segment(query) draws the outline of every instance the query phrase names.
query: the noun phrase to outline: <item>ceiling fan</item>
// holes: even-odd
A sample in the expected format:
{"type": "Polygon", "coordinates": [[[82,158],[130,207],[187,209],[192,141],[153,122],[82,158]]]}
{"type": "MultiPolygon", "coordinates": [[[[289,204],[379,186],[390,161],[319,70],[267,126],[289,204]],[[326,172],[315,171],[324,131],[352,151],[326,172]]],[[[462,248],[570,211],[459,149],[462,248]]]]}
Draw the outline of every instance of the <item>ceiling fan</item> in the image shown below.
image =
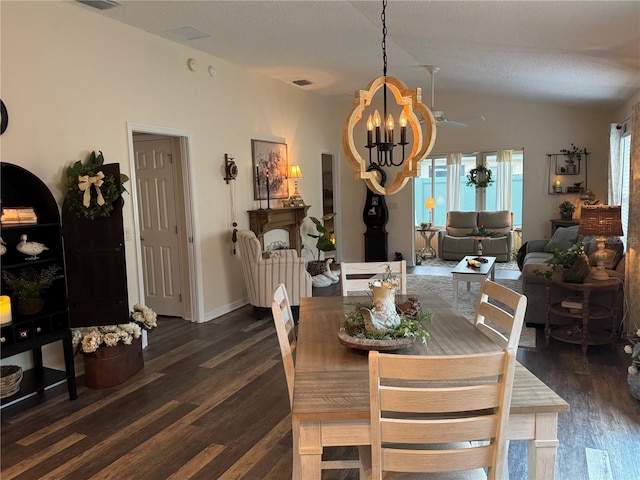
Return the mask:
{"type": "Polygon", "coordinates": [[[484,121],[486,120],[484,116],[478,116],[463,120],[457,120],[449,119],[445,116],[443,111],[436,109],[434,99],[434,79],[435,75],[440,69],[440,67],[433,65],[425,65],[431,76],[431,104],[430,108],[435,119],[437,126],[456,128],[461,128],[466,127],[468,123],[476,121],[484,121]]]}

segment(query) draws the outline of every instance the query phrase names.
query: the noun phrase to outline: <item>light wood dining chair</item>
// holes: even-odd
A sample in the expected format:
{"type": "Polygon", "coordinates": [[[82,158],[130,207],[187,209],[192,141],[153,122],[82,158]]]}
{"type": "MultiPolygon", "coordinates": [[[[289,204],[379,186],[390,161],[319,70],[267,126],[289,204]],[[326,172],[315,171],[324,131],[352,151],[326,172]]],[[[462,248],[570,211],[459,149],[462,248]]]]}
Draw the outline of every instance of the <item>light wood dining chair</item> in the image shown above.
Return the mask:
{"type": "Polygon", "coordinates": [[[347,296],[349,292],[364,291],[368,291],[370,282],[384,273],[388,265],[400,282],[398,293],[406,294],[407,284],[407,277],[406,260],[401,261],[385,262],[343,262],[340,264],[341,274],[341,281],[342,295],[347,296]]]}
{"type": "Polygon", "coordinates": [[[502,479],[506,452],[506,436],[515,368],[515,351],[511,349],[496,352],[462,355],[427,356],[384,354],[374,351],[369,353],[370,410],[372,443],[371,450],[371,478],[378,480],[406,479],[502,479]]]}
{"type": "Polygon", "coordinates": [[[527,304],[527,297],[504,286],[487,279],[482,282],[479,292],[474,321],[476,327],[501,347],[517,350],[518,345],[522,330],[527,304]]]}
{"type": "MultiPolygon", "coordinates": [[[[284,284],[279,284],[273,292],[272,311],[275,326],[279,343],[287,384],[289,396],[290,406],[293,407],[293,400],[295,373],[295,361],[294,357],[297,344],[297,338],[294,321],[286,288],[284,284]]],[[[341,469],[359,469],[363,472],[362,465],[359,459],[355,460],[350,459],[348,460],[322,460],[321,465],[322,470],[341,469]]],[[[298,441],[298,432],[294,431],[292,433],[294,442],[298,441]]],[[[298,459],[294,458],[294,464],[298,459]]]]}

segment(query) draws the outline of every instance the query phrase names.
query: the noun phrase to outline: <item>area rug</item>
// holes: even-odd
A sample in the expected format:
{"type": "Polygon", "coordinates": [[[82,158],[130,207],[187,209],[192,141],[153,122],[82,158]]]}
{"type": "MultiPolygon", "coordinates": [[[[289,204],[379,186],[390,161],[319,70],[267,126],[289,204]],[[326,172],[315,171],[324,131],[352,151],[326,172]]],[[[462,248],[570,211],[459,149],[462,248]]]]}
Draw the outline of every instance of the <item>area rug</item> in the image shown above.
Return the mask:
{"type": "MultiPolygon", "coordinates": [[[[453,284],[451,276],[438,276],[409,274],[407,277],[407,293],[424,294],[433,292],[453,306],[453,284]]],[[[458,303],[454,307],[459,313],[471,321],[474,317],[480,283],[476,282],[470,283],[470,290],[466,291],[466,282],[458,282],[458,303]]],[[[523,327],[521,337],[519,342],[519,346],[532,348],[536,346],[536,328],[531,328],[523,327]]],[[[497,279],[496,282],[514,290],[521,293],[521,281],[517,280],[497,279]]]]}

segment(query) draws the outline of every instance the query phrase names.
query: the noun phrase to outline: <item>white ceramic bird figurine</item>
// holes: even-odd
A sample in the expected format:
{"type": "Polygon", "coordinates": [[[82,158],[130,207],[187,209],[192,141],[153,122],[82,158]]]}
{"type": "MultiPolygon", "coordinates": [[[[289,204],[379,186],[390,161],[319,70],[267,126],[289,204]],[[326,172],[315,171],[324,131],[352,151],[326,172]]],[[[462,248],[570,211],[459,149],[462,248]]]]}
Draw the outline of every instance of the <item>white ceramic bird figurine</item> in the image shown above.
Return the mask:
{"type": "Polygon", "coordinates": [[[44,251],[50,249],[43,244],[38,242],[27,242],[27,236],[28,235],[24,234],[20,236],[20,241],[16,247],[17,250],[22,253],[29,256],[26,260],[35,260],[39,258],[38,255],[44,251]]]}
{"type": "Polygon", "coordinates": [[[6,244],[2,238],[0,236],[0,255],[4,255],[5,254],[7,249],[6,248],[6,244]]]}

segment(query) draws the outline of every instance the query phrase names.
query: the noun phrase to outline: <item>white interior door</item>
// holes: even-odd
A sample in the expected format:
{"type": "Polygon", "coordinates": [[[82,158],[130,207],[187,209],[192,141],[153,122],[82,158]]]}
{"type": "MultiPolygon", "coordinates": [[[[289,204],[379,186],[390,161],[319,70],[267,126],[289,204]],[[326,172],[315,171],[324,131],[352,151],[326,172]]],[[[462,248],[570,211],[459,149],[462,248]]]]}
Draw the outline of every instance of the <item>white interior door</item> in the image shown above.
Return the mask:
{"type": "Polygon", "coordinates": [[[182,287],[179,257],[178,226],[176,210],[174,169],[171,138],[134,139],[136,181],[145,297],[145,303],[159,314],[170,316],[183,316],[182,287]]]}

